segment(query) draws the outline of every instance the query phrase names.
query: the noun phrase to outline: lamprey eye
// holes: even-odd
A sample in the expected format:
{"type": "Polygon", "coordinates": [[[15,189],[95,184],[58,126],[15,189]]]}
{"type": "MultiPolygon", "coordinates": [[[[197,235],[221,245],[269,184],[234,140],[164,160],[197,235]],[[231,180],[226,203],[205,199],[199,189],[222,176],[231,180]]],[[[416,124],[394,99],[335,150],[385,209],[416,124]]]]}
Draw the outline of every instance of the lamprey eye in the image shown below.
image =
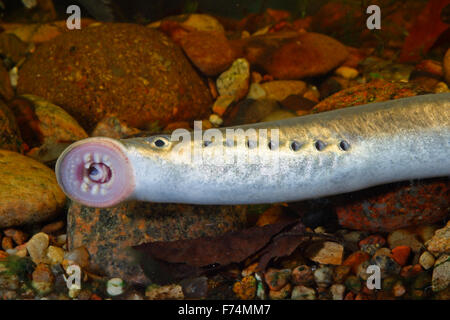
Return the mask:
{"type": "Polygon", "coordinates": [[[350,145],[347,141],[343,140],[339,143],[339,145],[340,149],[344,151],[348,151],[350,149],[350,145]]]}
{"type": "Polygon", "coordinates": [[[163,137],[158,137],[153,140],[153,145],[158,148],[163,148],[168,146],[169,144],[169,140],[167,138],[163,137]]]}

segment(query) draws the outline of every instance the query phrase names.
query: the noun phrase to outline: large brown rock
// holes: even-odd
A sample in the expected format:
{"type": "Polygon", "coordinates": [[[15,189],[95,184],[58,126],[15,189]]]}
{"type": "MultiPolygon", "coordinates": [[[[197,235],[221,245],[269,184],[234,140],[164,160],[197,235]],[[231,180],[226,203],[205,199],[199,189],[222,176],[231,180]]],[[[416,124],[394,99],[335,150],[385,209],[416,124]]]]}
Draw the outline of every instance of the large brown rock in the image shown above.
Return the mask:
{"type": "Polygon", "coordinates": [[[92,129],[98,121],[110,114],[116,114],[120,120],[127,122],[130,126],[142,128],[157,120],[161,126],[174,121],[200,119],[208,114],[211,98],[208,88],[189,63],[179,48],[167,37],[154,29],[132,24],[117,24],[105,23],[65,33],[58,37],[41,45],[31,57],[25,62],[20,71],[17,90],[19,94],[31,93],[40,96],[65,109],[87,129],[92,129]]]}
{"type": "Polygon", "coordinates": [[[90,270],[94,272],[112,277],[119,277],[128,282],[144,284],[149,282],[129,247],[143,243],[157,241],[170,241],[220,235],[228,231],[233,231],[243,227],[246,220],[246,206],[199,206],[176,204],[161,204],[138,202],[130,202],[121,204],[113,208],[102,209],[86,207],[72,201],[68,213],[68,242],[69,250],[83,246],[87,249],[90,255],[90,270]]]}
{"type": "Polygon", "coordinates": [[[63,192],[58,186],[54,172],[49,168],[35,160],[17,153],[0,149],[0,228],[40,222],[55,217],[65,204],[66,198],[63,192]]]}

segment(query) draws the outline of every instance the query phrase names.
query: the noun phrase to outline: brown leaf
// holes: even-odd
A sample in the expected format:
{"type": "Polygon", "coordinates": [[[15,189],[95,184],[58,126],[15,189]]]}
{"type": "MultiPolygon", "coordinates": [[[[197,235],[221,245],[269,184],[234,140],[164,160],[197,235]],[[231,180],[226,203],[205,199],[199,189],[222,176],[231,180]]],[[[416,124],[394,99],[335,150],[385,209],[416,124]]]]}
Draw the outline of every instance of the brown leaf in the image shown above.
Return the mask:
{"type": "Polygon", "coordinates": [[[212,265],[219,266],[224,266],[233,263],[239,263],[260,250],[269,243],[273,236],[279,233],[284,229],[294,224],[297,220],[290,220],[260,227],[252,227],[241,231],[231,232],[215,238],[207,237],[190,240],[180,240],[169,242],[155,242],[142,244],[134,247],[133,248],[155,259],[173,263],[182,263],[196,267],[204,267],[212,265]]]}
{"type": "Polygon", "coordinates": [[[421,60],[422,55],[426,54],[438,38],[449,26],[445,23],[441,21],[441,12],[446,6],[450,4],[450,0],[430,0],[422,12],[417,18],[410,30],[408,30],[409,34],[404,43],[399,59],[400,62],[409,62],[421,60]]]}

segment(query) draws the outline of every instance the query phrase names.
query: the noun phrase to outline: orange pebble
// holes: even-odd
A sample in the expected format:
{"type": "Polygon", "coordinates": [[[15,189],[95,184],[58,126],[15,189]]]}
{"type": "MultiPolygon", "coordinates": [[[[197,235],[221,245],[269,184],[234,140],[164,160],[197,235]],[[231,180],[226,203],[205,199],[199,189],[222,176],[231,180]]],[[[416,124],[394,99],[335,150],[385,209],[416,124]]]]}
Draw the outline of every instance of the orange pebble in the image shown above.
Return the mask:
{"type": "Polygon", "coordinates": [[[422,272],[423,270],[420,264],[416,264],[414,265],[410,265],[406,266],[401,269],[400,276],[406,278],[411,278],[416,276],[422,272]]]}
{"type": "Polygon", "coordinates": [[[345,295],[344,300],[354,300],[355,294],[353,292],[349,292],[345,295]]]}
{"type": "Polygon", "coordinates": [[[392,250],[392,256],[393,258],[399,265],[404,266],[406,263],[410,255],[411,249],[409,246],[401,245],[403,246],[398,246],[393,249],[392,250]]]}
{"type": "Polygon", "coordinates": [[[356,251],[346,258],[343,264],[351,267],[353,272],[357,274],[357,267],[362,263],[370,259],[370,258],[369,254],[361,251],[356,251]]]}

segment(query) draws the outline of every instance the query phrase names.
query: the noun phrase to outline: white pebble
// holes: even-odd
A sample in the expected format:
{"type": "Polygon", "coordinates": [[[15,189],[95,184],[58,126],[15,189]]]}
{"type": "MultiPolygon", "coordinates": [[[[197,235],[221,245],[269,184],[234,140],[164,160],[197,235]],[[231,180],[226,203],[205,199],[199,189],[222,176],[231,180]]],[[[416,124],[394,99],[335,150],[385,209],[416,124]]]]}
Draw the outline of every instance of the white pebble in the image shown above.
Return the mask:
{"type": "Polygon", "coordinates": [[[430,269],[434,264],[435,263],[435,259],[434,257],[430,252],[426,251],[422,253],[419,259],[419,264],[426,270],[430,269]]]}
{"type": "Polygon", "coordinates": [[[120,295],[124,292],[124,288],[125,284],[123,280],[119,278],[113,278],[107,281],[107,293],[111,296],[116,296],[120,295]]]}
{"type": "Polygon", "coordinates": [[[223,122],[222,118],[216,114],[211,114],[209,118],[209,120],[213,125],[220,126],[223,122]]]}

